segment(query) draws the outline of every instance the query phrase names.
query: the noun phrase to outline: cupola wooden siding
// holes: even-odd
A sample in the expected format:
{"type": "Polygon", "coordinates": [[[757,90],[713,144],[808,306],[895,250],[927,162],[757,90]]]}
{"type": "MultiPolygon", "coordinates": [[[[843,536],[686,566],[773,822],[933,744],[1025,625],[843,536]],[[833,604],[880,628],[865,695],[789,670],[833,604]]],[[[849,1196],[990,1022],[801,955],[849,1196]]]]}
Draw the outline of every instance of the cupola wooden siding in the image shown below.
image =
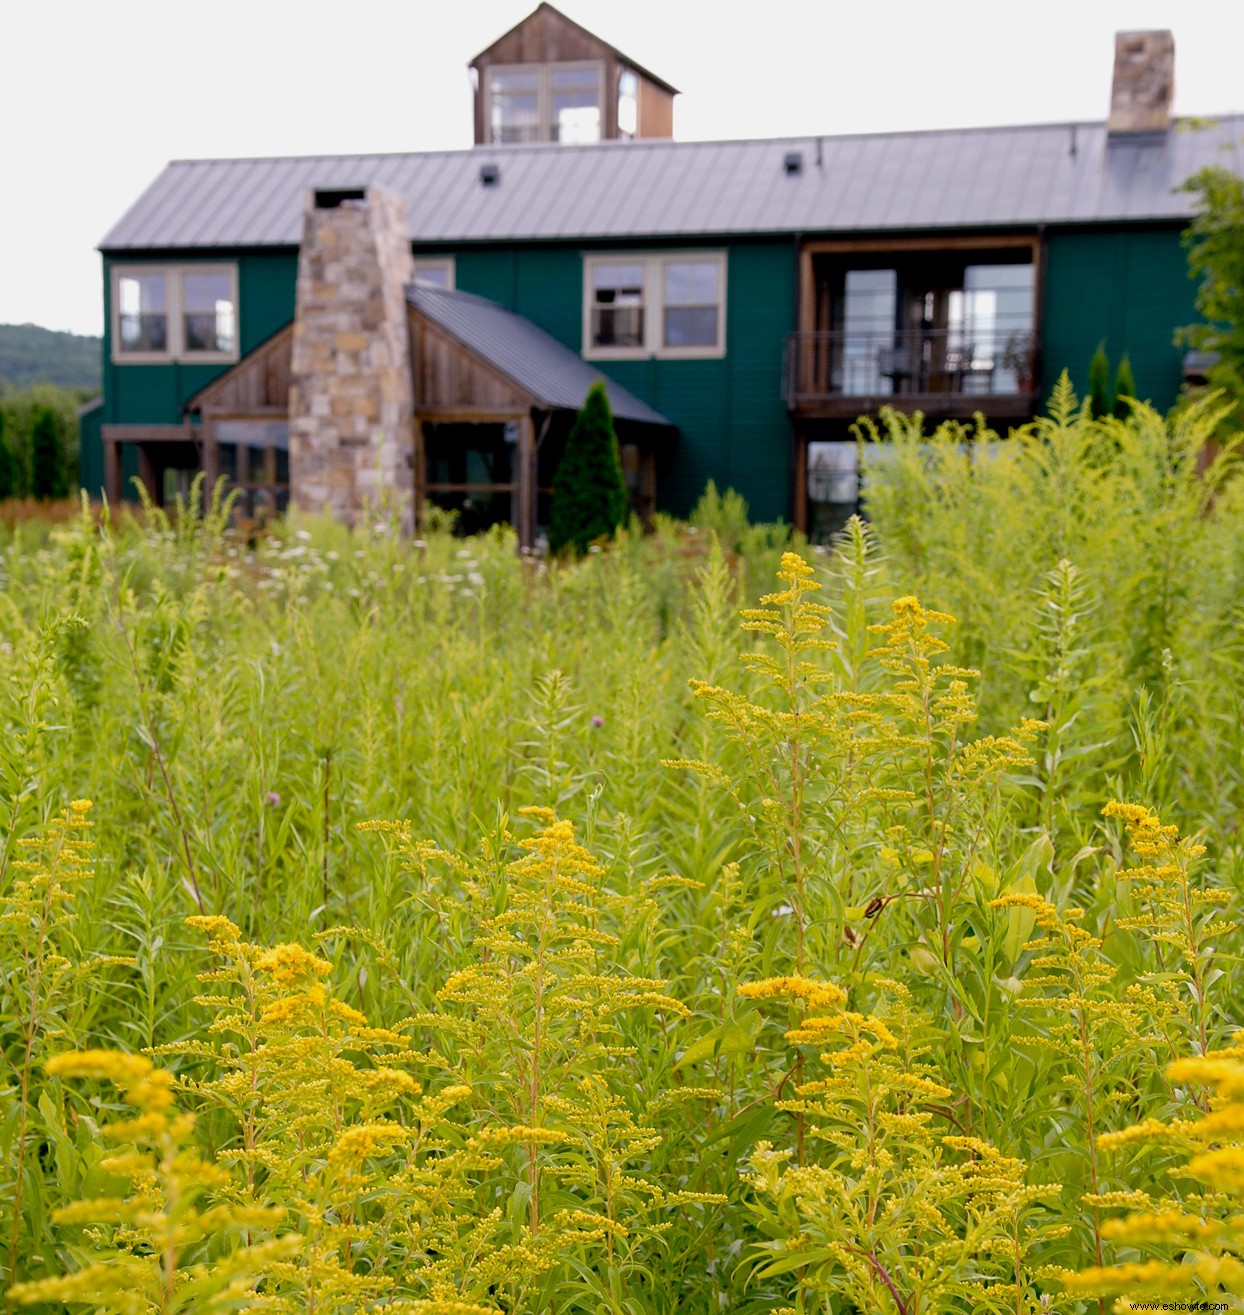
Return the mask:
{"type": "Polygon", "coordinates": [[[476,74],[475,109],[475,144],[489,144],[488,69],[503,66],[538,66],[600,62],[604,68],[601,136],[605,141],[619,138],[618,105],[621,75],[629,71],[637,80],[637,117],[635,138],[670,138],[673,134],[673,100],[678,90],[552,6],[544,2],[526,18],[477,55],[468,65],[476,74]]]}

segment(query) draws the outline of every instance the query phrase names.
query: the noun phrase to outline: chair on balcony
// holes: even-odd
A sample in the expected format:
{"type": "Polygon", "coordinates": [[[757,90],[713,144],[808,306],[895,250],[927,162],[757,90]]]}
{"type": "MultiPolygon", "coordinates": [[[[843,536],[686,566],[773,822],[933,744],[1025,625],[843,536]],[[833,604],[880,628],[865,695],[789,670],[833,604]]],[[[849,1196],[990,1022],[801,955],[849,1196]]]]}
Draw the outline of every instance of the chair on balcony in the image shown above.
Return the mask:
{"type": "Polygon", "coordinates": [[[972,344],[966,345],[948,348],[945,357],[945,373],[949,391],[964,394],[990,394],[993,390],[993,379],[996,361],[972,344]]]}
{"type": "Polygon", "coordinates": [[[892,393],[896,395],[907,395],[919,391],[918,387],[919,369],[908,346],[878,348],[876,356],[877,372],[880,377],[890,380],[892,393]]]}

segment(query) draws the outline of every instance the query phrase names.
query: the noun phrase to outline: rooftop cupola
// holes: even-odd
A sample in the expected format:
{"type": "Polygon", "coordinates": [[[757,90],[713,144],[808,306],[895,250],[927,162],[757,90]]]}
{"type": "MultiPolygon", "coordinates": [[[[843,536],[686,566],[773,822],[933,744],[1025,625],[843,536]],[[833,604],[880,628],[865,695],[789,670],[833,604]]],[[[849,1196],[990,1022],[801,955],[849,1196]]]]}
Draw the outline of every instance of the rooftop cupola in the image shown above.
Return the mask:
{"type": "Polygon", "coordinates": [[[476,56],[469,64],[475,83],[475,144],[496,145],[537,143],[590,144],[604,140],[672,137],[672,102],[678,90],[546,2],[476,56]]]}

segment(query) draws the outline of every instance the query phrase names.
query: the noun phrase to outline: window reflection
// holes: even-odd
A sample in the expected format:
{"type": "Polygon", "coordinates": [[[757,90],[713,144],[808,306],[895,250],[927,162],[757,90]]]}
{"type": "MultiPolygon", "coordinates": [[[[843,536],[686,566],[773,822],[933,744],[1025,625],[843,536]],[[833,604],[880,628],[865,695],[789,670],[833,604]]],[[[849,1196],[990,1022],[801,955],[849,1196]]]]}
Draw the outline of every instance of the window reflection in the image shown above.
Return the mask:
{"type": "Polygon", "coordinates": [[[228,353],[236,351],[236,320],[230,276],[223,272],[186,273],[183,278],[183,350],[228,353]]]}
{"type": "Polygon", "coordinates": [[[118,281],[119,321],[119,347],[122,352],[163,352],[167,350],[167,320],[165,278],[163,274],[123,275],[118,281]]]}

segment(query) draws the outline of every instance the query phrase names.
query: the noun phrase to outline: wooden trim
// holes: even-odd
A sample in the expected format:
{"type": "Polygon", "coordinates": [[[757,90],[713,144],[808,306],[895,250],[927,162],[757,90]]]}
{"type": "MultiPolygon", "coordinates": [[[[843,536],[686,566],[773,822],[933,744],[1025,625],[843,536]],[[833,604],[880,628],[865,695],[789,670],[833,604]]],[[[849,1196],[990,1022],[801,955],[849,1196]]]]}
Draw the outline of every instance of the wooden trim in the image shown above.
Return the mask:
{"type": "Polygon", "coordinates": [[[821,240],[806,241],[804,245],[805,252],[813,254],[967,250],[980,249],[1028,249],[1035,252],[1039,239],[1037,234],[1021,232],[1013,235],[983,234],[977,236],[949,235],[940,237],[821,240]]]}
{"type": "Polygon", "coordinates": [[[529,410],[510,407],[489,408],[464,405],[457,407],[415,407],[415,418],[422,423],[450,424],[501,423],[521,420],[530,414],[529,410]]]}
{"type": "Polygon", "coordinates": [[[814,282],[813,249],[809,244],[804,244],[799,255],[799,323],[801,332],[812,332],[816,330],[815,315],[815,289],[814,282]]]}
{"type": "Polygon", "coordinates": [[[185,442],[195,440],[190,424],[188,422],[178,425],[101,425],[101,437],[105,444],[114,443],[185,442]]]}
{"type": "Polygon", "coordinates": [[[856,421],[862,416],[875,415],[882,406],[890,407],[905,414],[919,411],[931,422],[949,418],[970,419],[978,412],[988,418],[1032,418],[1037,400],[1035,394],[920,393],[914,394],[823,398],[796,402],[791,409],[793,415],[809,420],[830,419],[856,421]]]}
{"type": "Polygon", "coordinates": [[[429,483],[424,486],[427,493],[448,492],[505,492],[514,493],[520,490],[519,483],[429,483]]]}
{"type": "Polygon", "coordinates": [[[200,409],[200,414],[205,423],[209,418],[213,421],[255,420],[262,421],[287,419],[289,414],[287,407],[269,406],[246,409],[220,409],[205,407],[200,409]]]}

